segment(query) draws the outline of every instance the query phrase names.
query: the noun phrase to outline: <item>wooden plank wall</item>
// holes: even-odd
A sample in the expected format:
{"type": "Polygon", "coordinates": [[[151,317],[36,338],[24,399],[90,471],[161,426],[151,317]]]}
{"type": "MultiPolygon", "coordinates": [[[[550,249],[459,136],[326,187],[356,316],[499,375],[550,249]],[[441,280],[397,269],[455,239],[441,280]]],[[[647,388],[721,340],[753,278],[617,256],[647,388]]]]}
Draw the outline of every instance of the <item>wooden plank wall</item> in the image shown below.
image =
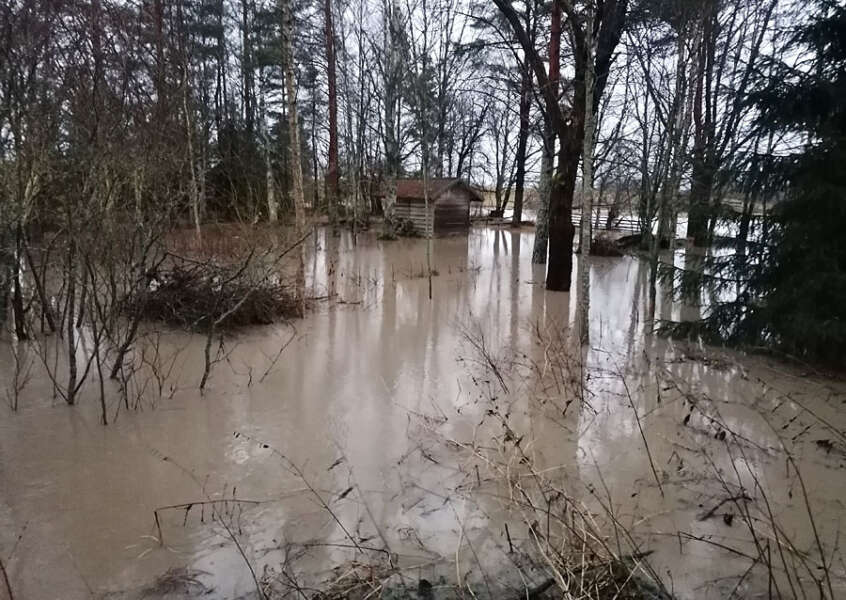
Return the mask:
{"type": "Polygon", "coordinates": [[[400,219],[406,219],[411,220],[414,224],[416,229],[421,235],[425,235],[427,224],[432,222],[426,218],[425,206],[423,202],[411,201],[407,199],[397,199],[394,209],[395,218],[400,219]]]}
{"type": "Polygon", "coordinates": [[[430,206],[430,212],[434,209],[433,220],[427,220],[423,201],[398,198],[394,208],[394,214],[397,219],[409,219],[414,223],[417,230],[421,235],[425,235],[427,224],[434,222],[434,234],[455,232],[468,229],[470,222],[469,217],[470,195],[462,190],[451,190],[438,198],[437,202],[430,206]]]}
{"type": "Polygon", "coordinates": [[[460,189],[452,189],[443,194],[437,201],[435,209],[435,233],[465,230],[469,228],[469,220],[470,194],[464,190],[460,189]]]}

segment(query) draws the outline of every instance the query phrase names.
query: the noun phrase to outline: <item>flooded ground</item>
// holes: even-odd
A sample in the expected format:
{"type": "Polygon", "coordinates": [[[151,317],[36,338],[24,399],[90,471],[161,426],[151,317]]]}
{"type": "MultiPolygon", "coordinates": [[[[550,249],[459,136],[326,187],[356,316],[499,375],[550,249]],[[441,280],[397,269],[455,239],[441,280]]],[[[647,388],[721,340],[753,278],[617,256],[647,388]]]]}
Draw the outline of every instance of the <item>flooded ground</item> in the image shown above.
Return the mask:
{"type": "MultiPolygon", "coordinates": [[[[403,566],[409,578],[456,582],[504,599],[544,581],[551,563],[521,561],[522,549],[543,549],[577,534],[548,516],[558,510],[597,527],[584,537],[635,562],[678,598],[846,596],[839,530],[846,488],[843,402],[846,386],[771,361],[646,335],[647,268],[634,258],[591,258],[591,345],[582,352],[572,341],[576,296],[543,290],[544,268],[531,265],[532,232],[479,228],[467,236],[434,240],[433,300],[428,299],[424,240],[376,241],[375,233],[332,240],[322,230],[308,244],[305,273],[316,304],[304,320],[249,330],[215,343],[218,358],[205,393],[199,393],[205,338],[151,329],[135,353],[145,361],[147,375],[134,381],[128,408],[114,392],[108,427],[99,424],[95,389],[74,408],[52,397],[50,382],[38,376],[37,358],[17,412],[0,407],[0,551],[16,598],[120,598],[204,596],[215,598],[253,597],[258,579],[267,593],[312,596],[314,586],[350,560],[403,566]]],[[[663,298],[656,309],[660,318],[692,318],[698,311],[663,298]]],[[[0,361],[0,383],[12,381],[12,361],[0,361]]]]}

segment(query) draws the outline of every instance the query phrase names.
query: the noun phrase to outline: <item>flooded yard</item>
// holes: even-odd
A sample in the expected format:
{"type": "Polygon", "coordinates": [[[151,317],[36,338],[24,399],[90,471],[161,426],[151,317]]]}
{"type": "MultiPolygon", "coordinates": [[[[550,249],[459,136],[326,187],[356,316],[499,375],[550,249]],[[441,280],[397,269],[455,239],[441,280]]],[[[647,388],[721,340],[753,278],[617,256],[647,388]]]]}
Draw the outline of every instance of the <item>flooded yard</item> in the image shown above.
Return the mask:
{"type": "MultiPolygon", "coordinates": [[[[644,598],[846,597],[846,568],[839,540],[846,491],[846,385],[769,359],[660,338],[647,332],[648,267],[635,258],[591,258],[590,347],[581,349],[571,330],[576,318],[576,295],[544,290],[544,267],[531,265],[532,232],[477,227],[468,235],[434,240],[433,299],[428,298],[424,240],[377,241],[374,233],[333,238],[322,229],[307,242],[305,272],[313,304],[305,319],[242,331],[214,342],[218,358],[204,393],[199,391],[206,337],[151,328],[133,351],[148,375],[135,381],[126,403],[112,390],[108,427],[100,425],[96,385],[87,385],[77,407],[55,398],[36,357],[17,412],[0,406],[0,552],[16,599],[55,598],[257,597],[310,597],[329,582],[345,582],[354,568],[385,569],[426,598],[423,581],[471,596],[523,598],[550,579],[576,596],[601,554],[633,564],[644,598]]],[[[697,315],[697,308],[673,302],[667,289],[656,309],[658,318],[686,319],[697,315]]],[[[13,363],[4,344],[0,384],[13,381],[13,363]]]]}

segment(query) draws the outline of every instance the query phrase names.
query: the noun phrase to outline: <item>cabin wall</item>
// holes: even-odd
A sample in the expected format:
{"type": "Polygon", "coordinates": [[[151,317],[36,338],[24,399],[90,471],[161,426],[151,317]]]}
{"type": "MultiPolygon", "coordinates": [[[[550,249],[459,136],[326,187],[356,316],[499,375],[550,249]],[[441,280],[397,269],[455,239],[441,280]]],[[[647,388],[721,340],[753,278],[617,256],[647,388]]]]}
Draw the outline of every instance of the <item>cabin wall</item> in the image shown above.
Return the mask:
{"type": "Polygon", "coordinates": [[[459,188],[450,190],[441,195],[436,202],[434,220],[436,233],[446,233],[462,231],[468,229],[470,224],[470,194],[466,191],[459,188]]]}
{"type": "MultiPolygon", "coordinates": [[[[398,220],[410,220],[414,223],[416,231],[421,235],[425,235],[427,228],[427,224],[433,221],[426,218],[425,204],[421,201],[409,199],[398,198],[394,207],[394,217],[398,220]]],[[[430,205],[430,213],[434,207],[430,205]]]]}
{"type": "Polygon", "coordinates": [[[439,197],[436,202],[430,202],[430,219],[427,219],[424,202],[418,199],[398,198],[394,208],[394,214],[397,219],[407,219],[413,222],[417,231],[422,235],[426,234],[428,224],[434,224],[434,235],[466,231],[470,224],[470,194],[462,190],[450,190],[439,197]]]}

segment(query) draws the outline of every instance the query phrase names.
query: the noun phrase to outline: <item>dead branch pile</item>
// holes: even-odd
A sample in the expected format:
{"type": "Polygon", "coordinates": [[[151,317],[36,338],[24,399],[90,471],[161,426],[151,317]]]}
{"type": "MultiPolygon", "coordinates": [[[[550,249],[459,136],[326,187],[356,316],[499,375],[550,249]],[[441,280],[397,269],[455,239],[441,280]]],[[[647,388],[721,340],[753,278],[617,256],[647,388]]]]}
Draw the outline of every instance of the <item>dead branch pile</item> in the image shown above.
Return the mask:
{"type": "Polygon", "coordinates": [[[266,325],[281,319],[301,316],[302,308],[295,295],[280,283],[269,278],[252,279],[245,269],[220,266],[210,262],[196,263],[184,261],[151,276],[149,284],[145,289],[128,300],[127,305],[130,315],[140,311],[145,320],[160,321],[175,327],[206,331],[213,327],[217,329],[227,329],[252,325],[266,325]]]}

